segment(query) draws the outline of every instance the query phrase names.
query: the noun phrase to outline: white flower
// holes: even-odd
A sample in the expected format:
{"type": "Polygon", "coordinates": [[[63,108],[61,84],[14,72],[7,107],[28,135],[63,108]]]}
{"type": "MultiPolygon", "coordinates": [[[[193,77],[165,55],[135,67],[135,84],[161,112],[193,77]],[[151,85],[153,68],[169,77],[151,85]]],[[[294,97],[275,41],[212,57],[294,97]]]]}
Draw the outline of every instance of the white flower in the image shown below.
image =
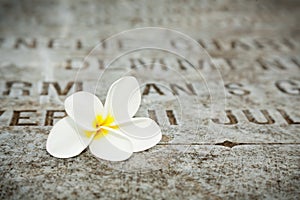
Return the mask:
{"type": "Polygon", "coordinates": [[[141,102],[141,95],[137,80],[133,77],[126,76],[113,83],[110,88],[107,95],[106,101],[104,106],[96,96],[90,93],[81,91],[73,94],[66,99],[64,105],[68,116],[56,123],[50,132],[47,140],[46,149],[52,156],[60,158],[67,158],[75,156],[79,154],[88,146],[92,154],[99,158],[112,161],[120,161],[128,159],[133,153],[145,150],[150,148],[157,144],[161,139],[162,135],[159,127],[154,121],[149,118],[133,118],[139,107],[141,102]]]}

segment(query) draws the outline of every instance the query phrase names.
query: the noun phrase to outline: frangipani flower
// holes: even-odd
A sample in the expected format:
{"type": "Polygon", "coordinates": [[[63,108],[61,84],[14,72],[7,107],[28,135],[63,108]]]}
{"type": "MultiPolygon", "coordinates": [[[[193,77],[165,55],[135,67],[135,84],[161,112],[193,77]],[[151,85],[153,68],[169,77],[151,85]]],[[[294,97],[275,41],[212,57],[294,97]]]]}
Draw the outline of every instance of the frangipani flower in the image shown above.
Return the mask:
{"type": "Polygon", "coordinates": [[[75,156],[81,153],[88,145],[92,154],[99,158],[112,161],[120,161],[128,159],[133,153],[145,150],[154,146],[160,141],[162,136],[160,128],[152,119],[140,117],[133,118],[139,108],[141,101],[141,95],[137,80],[133,77],[128,76],[120,79],[113,83],[110,88],[107,95],[106,101],[104,106],[96,96],[90,93],[82,91],[73,94],[66,99],[64,105],[68,116],[57,122],[51,130],[47,140],[46,149],[52,156],[60,158],[67,158],[75,156]]]}

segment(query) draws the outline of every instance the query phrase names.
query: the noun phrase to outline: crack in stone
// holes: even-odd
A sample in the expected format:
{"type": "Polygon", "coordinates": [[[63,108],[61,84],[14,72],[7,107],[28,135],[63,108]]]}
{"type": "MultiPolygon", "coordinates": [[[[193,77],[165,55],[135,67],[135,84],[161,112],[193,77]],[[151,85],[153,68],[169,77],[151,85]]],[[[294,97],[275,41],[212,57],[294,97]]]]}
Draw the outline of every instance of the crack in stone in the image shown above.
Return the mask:
{"type": "Polygon", "coordinates": [[[241,145],[241,143],[232,142],[227,140],[221,143],[217,143],[214,145],[219,145],[231,148],[238,145],[241,145]]]}

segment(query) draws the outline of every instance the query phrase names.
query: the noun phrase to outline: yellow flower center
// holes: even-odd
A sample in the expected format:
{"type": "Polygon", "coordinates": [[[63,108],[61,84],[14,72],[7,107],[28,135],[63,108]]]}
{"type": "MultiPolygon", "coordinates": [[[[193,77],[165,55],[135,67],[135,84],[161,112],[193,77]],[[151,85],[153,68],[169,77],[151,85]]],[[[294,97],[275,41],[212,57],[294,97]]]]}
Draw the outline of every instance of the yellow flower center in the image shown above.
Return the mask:
{"type": "MultiPolygon", "coordinates": [[[[118,126],[113,122],[115,121],[112,115],[108,114],[105,119],[103,116],[99,115],[98,114],[92,124],[92,125],[94,128],[98,128],[102,126],[108,127],[112,129],[118,129],[118,126]]],[[[99,130],[95,131],[85,131],[86,136],[89,137],[90,137],[95,134],[94,139],[98,139],[108,134],[109,131],[105,129],[101,128],[99,130]]]]}

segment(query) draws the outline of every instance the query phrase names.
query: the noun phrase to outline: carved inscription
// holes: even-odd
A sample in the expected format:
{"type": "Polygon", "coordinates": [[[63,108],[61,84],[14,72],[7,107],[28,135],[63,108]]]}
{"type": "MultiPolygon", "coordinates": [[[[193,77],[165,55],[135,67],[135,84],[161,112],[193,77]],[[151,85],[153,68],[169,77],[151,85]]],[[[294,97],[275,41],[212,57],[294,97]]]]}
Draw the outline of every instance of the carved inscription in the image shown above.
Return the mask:
{"type": "MultiPolygon", "coordinates": [[[[246,109],[242,110],[225,110],[226,118],[211,118],[212,123],[223,125],[238,125],[241,120],[245,121],[246,120],[250,123],[259,125],[263,126],[267,125],[280,124],[285,122],[288,125],[300,125],[300,120],[295,116],[290,115],[285,109],[275,109],[271,111],[262,109],[263,110],[253,110],[246,109]],[[280,114],[281,118],[276,120],[273,116],[275,116],[275,112],[280,114]],[[237,113],[243,114],[243,118],[239,118],[237,113]]],[[[14,110],[13,111],[7,110],[0,110],[0,117],[2,117],[5,112],[11,113],[12,116],[9,120],[9,126],[52,126],[60,119],[66,116],[65,110],[51,110],[39,111],[40,112],[45,113],[40,116],[37,111],[39,110],[35,110],[14,110]]],[[[178,118],[176,110],[165,110],[164,113],[165,113],[163,117],[169,122],[168,125],[179,125],[180,123],[178,120],[178,118]]],[[[161,123],[158,119],[156,110],[150,109],[146,111],[148,112],[148,116],[159,124],[161,123]]],[[[210,118],[208,115],[207,118],[210,118]]]]}
{"type": "MultiPolygon", "coordinates": [[[[33,88],[33,83],[25,81],[7,81],[4,85],[4,91],[2,91],[3,96],[30,96],[33,89],[40,90],[39,95],[44,96],[48,96],[51,89],[59,96],[65,96],[70,94],[73,92],[82,91],[84,88],[84,83],[80,81],[75,82],[71,81],[64,84],[57,82],[42,82],[40,88],[33,88]]],[[[157,83],[146,83],[142,88],[142,95],[147,96],[155,95],[164,96],[170,95],[179,96],[198,96],[199,90],[197,87],[197,83],[171,83],[164,85],[157,83]]],[[[275,87],[280,93],[284,93],[286,95],[290,95],[295,96],[300,95],[300,80],[278,80],[270,87],[275,87]]],[[[251,94],[252,92],[245,84],[236,82],[231,82],[224,85],[228,94],[238,96],[246,96],[251,94]]]]}
{"type": "MultiPolygon", "coordinates": [[[[271,49],[276,51],[289,50],[295,50],[295,45],[292,39],[288,38],[265,38],[235,38],[228,40],[221,40],[216,38],[208,39],[196,39],[197,42],[205,49],[209,51],[230,51],[237,50],[241,51],[262,50],[267,50],[271,49]]],[[[85,41],[79,39],[57,38],[26,38],[18,37],[11,40],[5,38],[1,38],[0,48],[31,49],[48,48],[46,49],[58,50],[62,49],[67,50],[76,50],[89,49],[93,47],[86,44],[85,41]]],[[[95,40],[93,44],[98,43],[100,44],[98,48],[104,51],[115,49],[114,50],[122,49],[132,40],[124,39],[120,39],[112,41],[107,41],[103,39],[95,40]]],[[[190,49],[192,48],[191,44],[184,40],[177,39],[169,39],[169,44],[174,48],[179,48],[190,49]]]]}

